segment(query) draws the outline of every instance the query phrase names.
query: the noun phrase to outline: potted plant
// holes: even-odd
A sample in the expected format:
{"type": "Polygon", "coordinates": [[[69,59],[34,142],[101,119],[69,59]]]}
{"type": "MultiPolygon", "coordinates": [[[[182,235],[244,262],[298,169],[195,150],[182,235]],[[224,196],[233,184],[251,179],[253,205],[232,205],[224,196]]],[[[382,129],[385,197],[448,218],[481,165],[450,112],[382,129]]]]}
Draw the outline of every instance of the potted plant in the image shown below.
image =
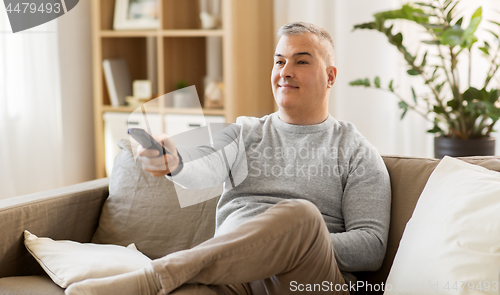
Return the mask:
{"type": "MultiPolygon", "coordinates": [[[[445,155],[456,156],[485,155],[494,155],[495,141],[490,135],[496,122],[500,119],[499,81],[497,73],[500,66],[500,41],[499,34],[492,30],[487,30],[496,44],[490,44],[485,40],[479,41],[475,34],[478,27],[482,20],[482,7],[477,9],[467,24],[463,18],[454,14],[459,1],[447,0],[432,0],[425,3],[404,4],[400,9],[382,12],[374,14],[375,20],[371,22],[355,25],[354,29],[366,29],[378,31],[386,35],[390,44],[396,47],[408,65],[407,75],[422,77],[425,82],[425,90],[411,88],[413,98],[407,99],[398,92],[392,79],[386,88],[382,86],[379,77],[375,77],[372,82],[368,79],[359,79],[351,82],[350,85],[376,88],[390,92],[397,97],[399,106],[402,110],[401,120],[409,110],[417,112],[434,125],[428,132],[436,134],[434,145],[436,158],[441,158],[445,155]],[[393,33],[392,20],[404,20],[414,22],[422,27],[426,36],[421,42],[426,51],[411,53],[403,44],[403,33],[393,33]],[[478,73],[478,69],[474,66],[473,53],[479,50],[488,61],[490,66],[486,73],[478,73]],[[471,86],[471,75],[486,74],[483,85],[471,86]],[[468,63],[468,76],[464,78],[457,69],[459,63],[468,63]],[[496,86],[491,85],[496,82],[496,86]]],[[[500,24],[494,21],[489,21],[497,30],[500,24]]]]}
{"type": "Polygon", "coordinates": [[[176,91],[173,92],[173,108],[194,108],[200,105],[198,97],[195,89],[190,87],[189,86],[188,82],[183,80],[176,81],[176,91]]]}

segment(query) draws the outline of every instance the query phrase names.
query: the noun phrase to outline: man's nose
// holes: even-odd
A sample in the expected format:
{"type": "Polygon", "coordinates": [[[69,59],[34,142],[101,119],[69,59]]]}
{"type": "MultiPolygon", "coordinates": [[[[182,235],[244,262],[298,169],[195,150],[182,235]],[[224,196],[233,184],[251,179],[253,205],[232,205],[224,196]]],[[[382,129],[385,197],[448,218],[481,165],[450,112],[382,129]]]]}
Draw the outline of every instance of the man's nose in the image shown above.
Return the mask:
{"type": "Polygon", "coordinates": [[[290,78],[294,76],[293,66],[291,64],[287,63],[286,63],[283,67],[280,73],[280,76],[283,78],[290,78]]]}

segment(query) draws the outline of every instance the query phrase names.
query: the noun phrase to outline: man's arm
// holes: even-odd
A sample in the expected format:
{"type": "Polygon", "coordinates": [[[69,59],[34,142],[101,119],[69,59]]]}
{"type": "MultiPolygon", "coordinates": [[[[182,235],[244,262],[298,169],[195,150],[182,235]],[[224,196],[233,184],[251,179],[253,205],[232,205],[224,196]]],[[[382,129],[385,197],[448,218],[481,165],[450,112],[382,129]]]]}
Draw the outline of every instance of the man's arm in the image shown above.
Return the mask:
{"type": "MultiPolygon", "coordinates": [[[[163,160],[159,157],[153,158],[140,158],[141,162],[146,163],[155,163],[155,165],[143,165],[143,169],[150,172],[155,176],[165,176],[170,180],[185,188],[194,189],[206,188],[216,186],[227,180],[230,177],[238,158],[244,153],[244,149],[240,140],[240,133],[241,129],[239,125],[232,124],[213,134],[210,141],[202,145],[196,147],[182,146],[176,147],[173,143],[176,137],[165,139],[165,135],[160,136],[163,140],[161,141],[170,153],[171,146],[175,147],[175,152],[179,154],[175,158],[168,154],[163,160]]],[[[182,136],[190,135],[187,133],[182,136]]]]}
{"type": "Polygon", "coordinates": [[[346,232],[331,234],[332,242],[339,267],[343,271],[374,271],[380,268],[384,258],[386,249],[390,219],[391,193],[389,176],[385,164],[378,153],[364,138],[350,159],[350,169],[345,186],[342,202],[342,210],[346,232]]]}

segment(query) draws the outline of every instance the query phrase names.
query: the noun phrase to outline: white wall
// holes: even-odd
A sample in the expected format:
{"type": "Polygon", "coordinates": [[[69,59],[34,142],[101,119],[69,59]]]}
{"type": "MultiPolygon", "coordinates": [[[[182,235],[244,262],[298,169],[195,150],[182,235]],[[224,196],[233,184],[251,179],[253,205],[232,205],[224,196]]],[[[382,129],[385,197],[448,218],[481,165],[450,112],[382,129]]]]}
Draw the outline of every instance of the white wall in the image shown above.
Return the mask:
{"type": "Polygon", "coordinates": [[[64,186],[88,180],[95,179],[93,123],[92,70],[92,62],[90,0],[81,0],[76,7],[58,19],[58,31],[60,60],[62,103],[64,170],[64,186]]]}

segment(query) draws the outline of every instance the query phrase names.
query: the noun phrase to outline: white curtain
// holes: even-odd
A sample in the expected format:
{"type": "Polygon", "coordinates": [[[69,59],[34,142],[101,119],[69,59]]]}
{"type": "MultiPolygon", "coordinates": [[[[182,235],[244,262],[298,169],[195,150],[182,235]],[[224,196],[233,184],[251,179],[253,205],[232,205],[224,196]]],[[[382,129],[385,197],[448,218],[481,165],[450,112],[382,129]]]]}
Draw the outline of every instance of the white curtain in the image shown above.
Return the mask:
{"type": "Polygon", "coordinates": [[[63,184],[62,154],[62,137],[60,79],[57,36],[57,20],[52,21],[24,32],[12,33],[8,20],[4,5],[0,3],[0,199],[11,197],[58,187],[63,184]]]}
{"type": "MultiPolygon", "coordinates": [[[[425,131],[432,126],[420,116],[409,111],[404,119],[400,120],[401,112],[398,107],[396,98],[391,94],[379,90],[348,86],[349,82],[359,78],[373,78],[378,75],[385,86],[394,78],[399,91],[411,100],[410,86],[414,86],[417,91],[426,91],[423,81],[417,78],[409,78],[406,74],[406,65],[400,53],[388,43],[387,38],[379,32],[367,30],[352,31],[353,25],[371,21],[375,12],[398,8],[408,0],[275,0],[275,31],[283,24],[294,21],[304,21],[313,23],[323,27],[331,34],[336,48],[336,65],[338,69],[338,77],[331,93],[329,108],[332,115],[337,119],[349,121],[355,124],[360,132],[378,149],[381,154],[428,157],[433,157],[433,136],[425,131]]],[[[418,47],[417,38],[420,38],[418,27],[409,23],[405,23],[394,28],[403,31],[405,36],[415,36],[415,38],[409,37],[403,42],[412,51],[418,47]]],[[[467,0],[460,3],[471,15],[478,6],[483,5],[483,12],[491,10],[499,0],[485,0],[479,1],[467,0]]],[[[497,154],[500,154],[500,138],[497,144],[497,154]]]]}

